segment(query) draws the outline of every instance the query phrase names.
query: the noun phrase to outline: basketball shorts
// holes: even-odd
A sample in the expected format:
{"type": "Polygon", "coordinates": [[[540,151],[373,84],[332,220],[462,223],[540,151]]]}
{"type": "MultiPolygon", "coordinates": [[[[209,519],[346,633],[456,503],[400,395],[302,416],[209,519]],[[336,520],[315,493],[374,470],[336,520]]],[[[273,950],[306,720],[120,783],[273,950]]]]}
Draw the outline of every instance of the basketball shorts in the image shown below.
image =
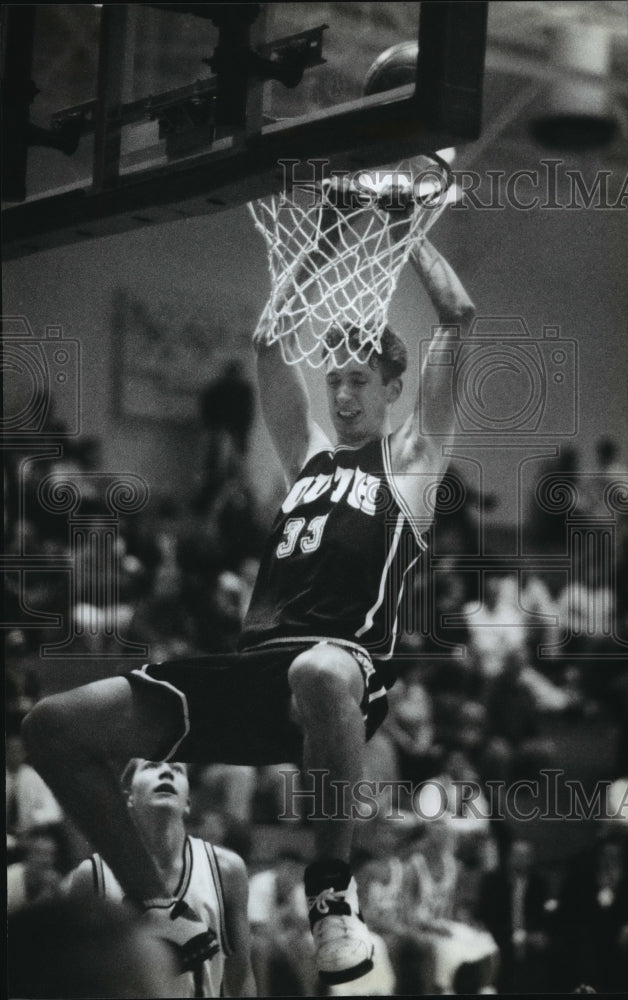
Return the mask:
{"type": "Polygon", "coordinates": [[[373,660],[361,646],[342,640],[292,640],[265,645],[235,653],[149,664],[125,675],[136,691],[150,688],[152,696],[168,700],[180,720],[179,731],[176,741],[159,749],[161,758],[200,763],[226,763],[257,766],[287,762],[300,763],[302,756],[302,732],[290,713],[291,694],[288,681],[288,669],[298,655],[319,642],[327,642],[347,649],[359,665],[364,680],[364,693],[361,705],[368,740],[383,721],[387,711],[386,691],[392,684],[389,664],[373,660]]]}

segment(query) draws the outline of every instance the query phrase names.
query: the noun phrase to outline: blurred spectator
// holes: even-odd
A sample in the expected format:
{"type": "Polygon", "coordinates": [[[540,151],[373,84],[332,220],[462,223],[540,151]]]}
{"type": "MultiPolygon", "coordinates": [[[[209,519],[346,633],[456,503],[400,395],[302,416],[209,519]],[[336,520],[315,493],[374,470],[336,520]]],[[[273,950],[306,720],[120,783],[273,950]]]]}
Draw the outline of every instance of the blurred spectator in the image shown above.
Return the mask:
{"type": "Polygon", "coordinates": [[[302,859],[283,852],[275,865],[251,876],[249,888],[249,918],[252,934],[252,960],[254,973],[260,996],[319,996],[318,976],[316,972],[306,904],[302,889],[302,859]]]}
{"type": "Polygon", "coordinates": [[[32,465],[32,470],[26,475],[25,488],[25,515],[35,519],[39,534],[43,538],[65,544],[68,536],[67,512],[50,510],[42,505],[38,492],[40,484],[47,477],[54,483],[63,484],[77,476],[81,476],[80,507],[81,515],[88,515],[106,513],[107,508],[96,478],[83,475],[94,470],[98,462],[99,446],[95,440],[88,438],[84,447],[82,441],[74,442],[67,441],[63,444],[60,455],[51,459],[49,463],[38,461],[32,465]]]}
{"type": "Polygon", "coordinates": [[[624,487],[628,486],[628,465],[622,460],[620,446],[614,438],[606,435],[599,438],[595,445],[595,467],[591,475],[585,482],[585,496],[589,513],[595,517],[596,515],[606,520],[609,515],[609,509],[605,502],[605,492],[607,487],[614,482],[622,483],[624,487]]]}
{"type": "Polygon", "coordinates": [[[196,643],[194,619],[191,609],[185,599],[180,571],[177,565],[168,577],[160,571],[153,590],[140,597],[135,605],[130,624],[129,635],[132,641],[146,643],[150,649],[150,660],[157,661],[165,659],[176,651],[180,657],[200,655],[200,649],[196,643]]]}
{"type": "Polygon", "coordinates": [[[399,815],[412,813],[412,791],[422,782],[441,773],[442,748],[435,743],[432,700],[426,688],[415,680],[413,673],[399,679],[389,693],[389,712],[383,724],[366,746],[364,762],[363,779],[369,783],[368,794],[369,803],[359,810],[364,821],[357,824],[355,835],[355,849],[373,855],[382,850],[389,851],[396,840],[394,826],[400,823],[399,815]],[[390,817],[391,809],[396,818],[391,822],[385,818],[390,817]]]}
{"type": "Polygon", "coordinates": [[[617,779],[609,786],[606,798],[608,819],[607,831],[619,834],[621,830],[628,843],[628,778],[624,777],[617,779]]]}
{"type": "MultiPolygon", "coordinates": [[[[7,719],[14,720],[15,724],[31,709],[40,696],[40,683],[36,673],[27,665],[29,650],[27,636],[25,630],[19,629],[11,629],[5,637],[5,655],[7,661],[5,665],[5,714],[7,719]]],[[[7,731],[11,731],[10,724],[7,731]]]]}
{"type": "Polygon", "coordinates": [[[7,844],[8,850],[19,846],[21,839],[35,828],[61,823],[63,819],[63,813],[53,794],[34,769],[27,763],[25,750],[22,738],[18,733],[9,733],[6,738],[5,773],[7,844]]]}
{"type": "Polygon", "coordinates": [[[556,989],[572,989],[574,983],[583,982],[591,984],[598,993],[625,993],[628,982],[628,780],[622,779],[612,784],[608,790],[607,805],[608,819],[599,822],[598,835],[592,846],[571,859],[567,866],[560,898],[556,936],[556,989]]]}
{"type": "Polygon", "coordinates": [[[423,680],[428,680],[433,693],[439,690],[454,690],[472,694],[476,686],[475,670],[468,652],[469,632],[463,609],[474,590],[463,573],[458,572],[453,559],[441,561],[438,569],[430,574],[428,581],[417,575],[413,597],[414,611],[408,614],[408,621],[420,623],[420,630],[399,636],[399,655],[399,670],[403,673],[407,668],[406,655],[413,653],[413,643],[417,643],[423,663],[427,661],[428,669],[424,671],[423,680]]]}
{"type": "Polygon", "coordinates": [[[203,462],[202,481],[195,505],[198,512],[210,512],[223,485],[234,477],[239,478],[248,447],[248,440],[253,421],[255,396],[253,386],[244,373],[240,362],[234,361],[225,367],[223,373],[203,390],[200,396],[200,413],[205,432],[205,456],[203,462]]]}
{"type": "Polygon", "coordinates": [[[254,493],[249,483],[245,459],[254,416],[255,394],[252,383],[245,374],[241,362],[236,360],[229,363],[219,377],[204,389],[199,400],[201,418],[204,429],[204,456],[202,460],[201,483],[192,505],[194,513],[201,518],[204,530],[218,548],[220,568],[235,569],[246,558],[257,553],[262,538],[254,493]]]}
{"type": "Polygon", "coordinates": [[[548,978],[549,940],[550,919],[555,906],[549,886],[536,868],[534,846],[530,841],[519,838],[511,842],[503,868],[487,873],[482,880],[476,907],[476,916],[490,931],[499,947],[500,963],[497,984],[499,993],[541,993],[545,991],[548,978]]]}
{"type": "Polygon", "coordinates": [[[487,710],[483,704],[464,696],[457,692],[438,694],[434,699],[437,743],[443,748],[444,753],[454,750],[460,750],[472,761],[477,761],[481,756],[488,734],[487,710]]]}
{"type": "Polygon", "coordinates": [[[11,863],[7,868],[7,898],[8,912],[11,913],[27,904],[54,897],[59,891],[63,873],[63,844],[60,825],[42,826],[34,827],[22,839],[22,860],[11,863]]]}
{"type": "Polygon", "coordinates": [[[523,653],[526,642],[526,634],[522,612],[518,600],[517,581],[514,576],[490,576],[485,579],[485,589],[484,600],[479,606],[475,604],[467,604],[464,609],[470,634],[470,648],[476,658],[479,670],[483,677],[488,679],[496,677],[502,673],[506,657],[513,653],[523,653]]]}
{"type": "Polygon", "coordinates": [[[191,778],[192,801],[195,812],[200,814],[212,811],[219,811],[228,818],[246,824],[251,824],[253,800],[257,784],[256,768],[251,767],[223,764],[193,767],[191,778]]]}
{"type": "Polygon", "coordinates": [[[458,882],[460,867],[454,852],[455,835],[449,812],[442,813],[441,793],[434,784],[424,785],[417,810],[424,819],[399,825],[397,848],[387,855],[383,853],[365,862],[358,875],[363,908],[368,925],[384,940],[396,977],[395,995],[421,995],[452,992],[454,979],[459,968],[466,963],[483,970],[477,990],[489,988],[494,978],[497,949],[494,941],[485,930],[471,926],[458,909],[458,882]]]}
{"type": "MultiPolygon", "coordinates": [[[[466,554],[475,555],[480,549],[480,540],[483,520],[486,513],[491,511],[497,506],[497,499],[494,495],[479,491],[477,483],[472,483],[471,478],[468,474],[468,463],[455,461],[450,464],[437,493],[433,531],[434,540],[433,549],[440,555],[451,554],[457,556],[466,554]]],[[[475,581],[471,575],[467,581],[468,590],[465,600],[473,600],[476,596],[474,585],[475,581]]]]}
{"type": "Polygon", "coordinates": [[[496,754],[501,758],[501,769],[503,774],[511,774],[518,760],[541,732],[543,722],[546,717],[580,708],[582,701],[580,692],[569,685],[561,687],[553,683],[538,671],[528,665],[520,652],[514,651],[504,657],[502,672],[487,684],[487,702],[488,724],[491,737],[483,752],[483,764],[484,768],[495,766],[496,754]]]}
{"type": "Polygon", "coordinates": [[[199,637],[202,641],[202,647],[212,652],[230,652],[235,650],[243,621],[244,589],[242,581],[236,573],[230,570],[222,570],[215,579],[206,611],[203,634],[199,637]]]}
{"type": "Polygon", "coordinates": [[[173,593],[178,580],[178,569],[176,557],[177,536],[181,529],[182,516],[176,501],[168,495],[158,495],[151,498],[149,504],[140,515],[134,515],[122,521],[122,531],[126,544],[127,554],[137,557],[147,576],[147,587],[157,594],[166,593],[173,593]]]}
{"type": "Polygon", "coordinates": [[[200,808],[193,800],[191,806],[191,811],[186,823],[186,827],[189,834],[234,852],[240,856],[244,862],[248,864],[251,854],[252,840],[252,831],[249,824],[227,814],[218,808],[200,808]]]}
{"type": "Polygon", "coordinates": [[[395,778],[416,784],[438,773],[443,749],[437,745],[432,697],[422,684],[401,677],[389,693],[389,713],[383,725],[383,734],[390,742],[396,766],[394,774],[385,775],[388,779],[395,778]]]}
{"type": "MultiPolygon", "coordinates": [[[[246,546],[242,537],[243,557],[224,561],[223,546],[229,548],[227,537],[218,529],[196,523],[188,528],[178,542],[177,555],[180,573],[180,584],[177,596],[187,617],[186,634],[195,647],[205,653],[228,652],[234,649],[250,595],[250,581],[241,576],[242,571],[249,572],[252,549],[246,546]]],[[[241,526],[245,533],[246,517],[241,526]]]]}
{"type": "MultiPolygon", "coordinates": [[[[5,620],[13,622],[17,627],[9,633],[8,662],[14,664],[35,650],[38,651],[42,641],[59,641],[58,619],[60,612],[66,616],[69,600],[69,580],[67,574],[58,572],[41,572],[15,573],[7,571],[5,580],[4,603],[5,620]]],[[[71,556],[67,544],[34,535],[29,542],[29,552],[50,559],[53,566],[58,556],[63,561],[71,556]]]]}
{"type": "Polygon", "coordinates": [[[511,750],[519,745],[525,740],[538,735],[539,721],[534,697],[528,686],[521,679],[524,663],[519,653],[515,652],[504,658],[503,670],[498,677],[493,678],[488,690],[487,709],[491,735],[503,738],[511,750]]]}
{"type": "MultiPolygon", "coordinates": [[[[537,498],[533,496],[526,520],[525,531],[530,538],[532,550],[536,552],[556,552],[562,554],[566,553],[566,524],[564,511],[558,510],[554,511],[547,497],[543,497],[544,503],[539,503],[537,498]]],[[[561,445],[558,456],[546,463],[539,473],[538,480],[539,485],[548,477],[556,477],[557,482],[575,485],[579,461],[577,449],[561,445]]]]}
{"type": "Polygon", "coordinates": [[[460,909],[468,902],[470,913],[476,888],[483,873],[494,870],[499,862],[497,847],[492,834],[489,803],[484,793],[479,772],[466,754],[461,750],[453,750],[445,757],[441,778],[448,795],[448,811],[454,836],[453,846],[456,857],[461,866],[459,873],[459,883],[465,882],[464,897],[459,893],[458,905],[460,909]]]}
{"type": "MultiPolygon", "coordinates": [[[[182,657],[200,655],[209,652],[229,652],[235,648],[250,595],[250,581],[235,571],[221,566],[220,553],[208,532],[196,524],[191,530],[188,526],[182,537],[169,548],[168,562],[164,560],[157,575],[154,590],[139,601],[132,618],[131,638],[151,644],[151,658],[164,658],[163,650],[172,650],[175,642],[178,655],[182,657]]],[[[248,559],[243,564],[243,572],[249,573],[248,559]]]]}
{"type": "Polygon", "coordinates": [[[545,646],[550,646],[560,640],[560,632],[559,613],[556,599],[553,595],[548,584],[539,573],[533,572],[521,573],[519,584],[519,604],[529,622],[526,629],[526,658],[528,663],[541,669],[547,665],[547,651],[542,658],[541,651],[545,646]]]}
{"type": "Polygon", "coordinates": [[[231,438],[234,448],[241,454],[246,453],[253,416],[254,406],[254,390],[250,381],[245,374],[241,362],[234,360],[226,366],[220,376],[203,390],[200,396],[200,408],[203,425],[213,431],[223,430],[231,438]]]}
{"type": "Polygon", "coordinates": [[[221,563],[224,567],[234,569],[246,558],[259,552],[262,534],[255,499],[244,468],[238,474],[232,476],[224,482],[217,492],[212,507],[203,518],[204,529],[217,545],[221,563]]]}

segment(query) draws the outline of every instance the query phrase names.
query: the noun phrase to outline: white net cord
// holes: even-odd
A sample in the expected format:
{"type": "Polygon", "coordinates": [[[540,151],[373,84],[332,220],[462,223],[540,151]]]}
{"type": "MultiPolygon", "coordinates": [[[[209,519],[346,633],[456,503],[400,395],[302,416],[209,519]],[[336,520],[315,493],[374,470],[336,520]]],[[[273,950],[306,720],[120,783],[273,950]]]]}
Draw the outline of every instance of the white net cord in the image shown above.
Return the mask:
{"type": "Polygon", "coordinates": [[[315,369],[325,363],[325,353],[319,348],[331,328],[342,333],[343,364],[355,357],[364,360],[378,350],[399,277],[413,246],[428,232],[450,199],[450,175],[446,163],[422,156],[411,166],[364,173],[370,188],[370,194],[362,188],[339,186],[329,182],[316,193],[281,194],[248,205],[256,227],[263,235],[267,244],[271,292],[254,335],[254,342],[280,343],[285,362],[295,364],[305,359],[315,369]],[[348,333],[359,329],[359,347],[349,346],[348,333]],[[380,173],[384,179],[377,185],[372,178],[380,173]]]}

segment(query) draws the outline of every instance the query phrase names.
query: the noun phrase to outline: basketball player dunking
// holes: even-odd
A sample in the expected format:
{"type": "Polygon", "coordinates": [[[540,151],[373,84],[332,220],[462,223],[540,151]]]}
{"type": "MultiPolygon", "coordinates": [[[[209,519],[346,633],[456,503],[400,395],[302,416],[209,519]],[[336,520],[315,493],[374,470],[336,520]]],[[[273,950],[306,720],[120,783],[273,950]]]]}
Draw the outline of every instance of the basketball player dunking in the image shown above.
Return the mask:
{"type": "MultiPolygon", "coordinates": [[[[168,892],[182,909],[187,907],[201,918],[202,957],[196,959],[194,939],[178,957],[180,966],[185,967],[179,996],[196,997],[247,997],[256,995],[250,956],[250,940],[247,909],[248,883],[246,868],[241,858],[232,852],[186,835],[185,818],[189,812],[189,785],[186,765],[178,762],[154,762],[134,757],[122,773],[121,784],[130,814],[160,872],[168,892]]],[[[124,901],[124,892],[107,864],[98,853],[80,864],[70,877],[70,892],[75,895],[92,894],[118,902],[124,901]]]]}
{"type": "MultiPolygon", "coordinates": [[[[291,487],[274,524],[236,654],[148,666],[130,675],[108,678],[41,701],[26,720],[24,730],[32,760],[63,806],[111,867],[127,895],[157,920],[161,914],[173,941],[198,936],[198,925],[187,912],[177,915],[176,906],[133,823],[118,785],[118,773],[130,757],[260,765],[300,759],[304,768],[328,772],[328,782],[356,783],[362,776],[363,745],[385,715],[386,689],[392,684],[389,659],[399,626],[395,619],[404,580],[425,547],[423,535],[433,514],[426,500],[446,471],[445,440],[420,433],[419,398],[406,422],[390,433],[390,409],[401,393],[407,354],[401,341],[388,330],[380,352],[367,361],[349,360],[340,352],[329,353],[325,370],[330,415],[339,441],[336,449],[312,418],[305,383],[298,367],[284,364],[279,346],[258,346],[258,374],[263,412],[291,487]]],[[[350,981],[372,967],[372,942],[359,913],[356,887],[349,868],[353,821],[331,818],[317,822],[317,860],[306,869],[305,884],[320,976],[327,984],[350,981]]],[[[436,309],[440,327],[431,339],[430,352],[441,352],[473,316],[473,305],[451,267],[426,239],[412,250],[411,259],[436,309]]],[[[420,375],[420,406],[434,427],[453,426],[453,407],[446,366],[426,363],[420,375]]]]}

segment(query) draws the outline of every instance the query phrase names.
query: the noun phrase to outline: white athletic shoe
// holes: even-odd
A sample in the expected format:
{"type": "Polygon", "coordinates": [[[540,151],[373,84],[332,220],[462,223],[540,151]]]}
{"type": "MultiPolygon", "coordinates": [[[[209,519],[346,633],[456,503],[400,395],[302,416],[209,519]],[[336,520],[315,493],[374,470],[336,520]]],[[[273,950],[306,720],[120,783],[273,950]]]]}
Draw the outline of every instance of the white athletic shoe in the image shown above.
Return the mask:
{"type": "Polygon", "coordinates": [[[370,971],[373,967],[374,944],[360,913],[355,879],[351,878],[347,888],[340,890],[328,888],[307,899],[310,920],[315,948],[316,963],[321,981],[327,984],[342,984],[358,978],[370,971]]]}

